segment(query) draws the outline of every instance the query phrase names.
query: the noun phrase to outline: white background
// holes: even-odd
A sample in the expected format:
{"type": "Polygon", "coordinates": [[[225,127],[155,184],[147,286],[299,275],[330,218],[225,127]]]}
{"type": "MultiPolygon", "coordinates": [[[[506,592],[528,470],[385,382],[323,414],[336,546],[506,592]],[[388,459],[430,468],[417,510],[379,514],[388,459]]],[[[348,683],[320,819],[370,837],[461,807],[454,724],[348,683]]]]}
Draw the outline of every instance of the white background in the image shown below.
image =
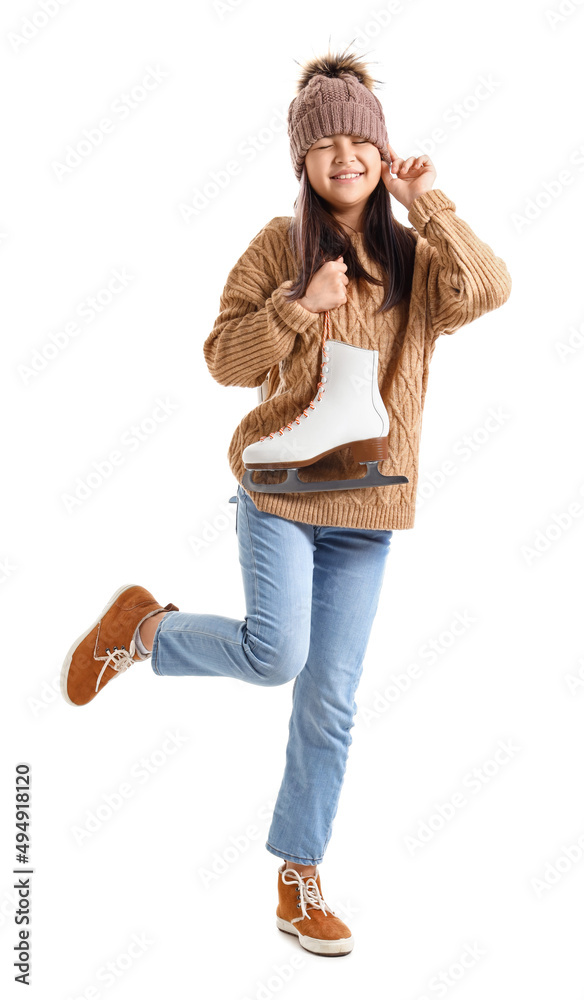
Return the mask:
{"type": "Polygon", "coordinates": [[[32,996],[50,1000],[208,996],[216,1000],[357,995],[363,988],[391,998],[515,996],[581,998],[584,813],[582,802],[584,640],[581,627],[584,472],[582,453],[584,350],[580,239],[584,161],[581,94],[582,4],[551,4],[414,0],[357,7],[354,3],[212,3],[70,0],[43,19],[34,0],[6,0],[2,6],[0,271],[2,288],[4,477],[2,531],[2,831],[0,847],[0,979],[3,996],[24,995],[14,976],[14,768],[22,760],[32,768],[32,996]],[[459,215],[508,264],[514,287],[506,305],[436,343],[425,407],[415,528],[394,533],[382,597],[357,698],[359,711],[334,833],[320,870],[325,898],[348,923],[356,939],[353,954],[335,963],[309,954],[275,927],[277,859],[263,848],[283,770],[292,685],[265,689],[228,679],[161,678],[139,663],[87,707],[74,709],[57,694],[60,665],[70,645],[122,583],[139,583],[182,610],[245,616],[227,450],[235,425],[257,402],[257,390],[219,386],[206,369],[202,353],[228,272],[255,234],[275,215],[291,215],[297,190],[284,121],[302,60],[337,50],[354,43],[377,79],[391,143],[401,157],[418,154],[437,128],[443,139],[429,152],[437,169],[436,186],[454,200],[459,215]],[[176,408],[85,501],[68,511],[62,497],[155,409],[158,396],[176,408]],[[134,795],[80,844],[74,830],[128,779],[134,795]],[[132,278],[90,324],[79,319],[79,304],[106,287],[116,268],[132,278]],[[75,318],[79,333],[34,376],[22,375],[34,356],[75,318]],[[60,176],[67,151],[109,115],[116,127],[60,176]],[[153,66],[165,74],[124,119],[111,112],[117,99],[138,87],[153,66]],[[130,776],[173,732],[184,741],[145,782],[130,776]],[[415,850],[408,841],[459,791],[465,802],[415,850]],[[242,169],[218,189],[211,182],[232,160],[242,169]],[[148,942],[138,958],[126,958],[134,934],[148,942]],[[188,218],[183,208],[206,190],[206,204],[188,218]],[[208,884],[202,875],[223,857],[225,870],[208,884]],[[450,631],[457,614],[473,619],[460,636],[450,631]],[[500,740],[517,748],[492,767],[500,740]],[[466,778],[476,767],[484,777],[477,792],[466,778]],[[108,962],[119,972],[113,986],[103,976],[108,962]],[[466,434],[474,445],[470,459],[459,452],[466,434]],[[491,409],[503,414],[496,430],[486,423],[491,409]],[[441,480],[440,469],[449,459],[457,471],[441,480]],[[440,652],[433,661],[424,655],[432,641],[440,652]]]}

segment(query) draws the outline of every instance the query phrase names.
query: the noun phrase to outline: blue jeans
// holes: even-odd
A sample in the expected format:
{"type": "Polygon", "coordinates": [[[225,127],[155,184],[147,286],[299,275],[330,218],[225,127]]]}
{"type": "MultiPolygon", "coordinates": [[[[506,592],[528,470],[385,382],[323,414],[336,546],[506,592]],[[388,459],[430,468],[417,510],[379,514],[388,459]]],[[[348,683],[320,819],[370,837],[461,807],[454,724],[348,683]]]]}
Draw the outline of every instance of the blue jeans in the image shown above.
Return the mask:
{"type": "Polygon", "coordinates": [[[302,864],[320,864],[330,838],[344,776],[356,709],[355,696],[380,595],[387,556],[393,531],[314,525],[293,521],[258,510],[248,493],[238,484],[235,528],[238,541],[247,614],[243,621],[211,614],[168,612],[158,625],[153,644],[151,666],[158,675],[228,676],[257,685],[279,685],[294,680],[285,767],[265,847],[274,856],[302,864]]]}

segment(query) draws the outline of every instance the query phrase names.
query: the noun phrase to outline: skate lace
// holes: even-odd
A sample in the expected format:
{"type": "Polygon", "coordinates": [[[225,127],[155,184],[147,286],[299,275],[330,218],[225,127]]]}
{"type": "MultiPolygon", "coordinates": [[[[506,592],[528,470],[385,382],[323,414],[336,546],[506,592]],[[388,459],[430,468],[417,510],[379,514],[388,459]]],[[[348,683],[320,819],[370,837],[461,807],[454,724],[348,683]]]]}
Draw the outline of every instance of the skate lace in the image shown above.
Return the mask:
{"type": "Polygon", "coordinates": [[[105,661],[97,680],[96,687],[96,693],[98,691],[100,682],[103,675],[108,666],[119,672],[125,672],[134,662],[133,656],[135,652],[135,643],[133,638],[128,651],[123,644],[120,648],[114,646],[113,651],[106,647],[106,655],[101,657],[94,657],[96,659],[105,661]]]}
{"type": "Polygon", "coordinates": [[[308,908],[319,909],[326,914],[328,910],[331,915],[336,915],[324,900],[322,896],[316,881],[316,876],[310,876],[305,879],[294,869],[285,869],[282,873],[282,881],[286,884],[297,884],[299,888],[299,894],[300,900],[298,905],[301,909],[301,915],[289,921],[292,923],[306,919],[312,919],[307,911],[308,908]]]}
{"type": "Polygon", "coordinates": [[[329,369],[324,367],[325,362],[329,360],[325,345],[327,336],[330,334],[330,314],[328,310],[325,313],[323,327],[322,350],[321,373],[320,379],[317,384],[317,389],[319,390],[314,398],[303,411],[282,427],[277,431],[272,432],[268,435],[261,436],[259,440],[262,442],[268,438],[273,439],[277,433],[282,436],[286,430],[291,430],[294,423],[301,424],[301,416],[308,417],[310,410],[316,409],[315,404],[320,401],[325,390],[324,384],[327,380],[323,373],[329,369]]]}

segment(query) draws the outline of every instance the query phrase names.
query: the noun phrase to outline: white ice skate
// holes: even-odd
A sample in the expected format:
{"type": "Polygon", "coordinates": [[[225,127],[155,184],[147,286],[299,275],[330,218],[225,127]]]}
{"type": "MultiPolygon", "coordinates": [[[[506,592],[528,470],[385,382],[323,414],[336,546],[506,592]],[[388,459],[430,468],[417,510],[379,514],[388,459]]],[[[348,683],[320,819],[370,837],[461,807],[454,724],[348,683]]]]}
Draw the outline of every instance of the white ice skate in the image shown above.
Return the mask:
{"type": "Polygon", "coordinates": [[[377,463],[389,457],[388,447],[389,417],[378,387],[378,351],[360,348],[326,337],[330,321],[328,311],[325,315],[322,352],[321,373],[317,394],[304,410],[286,425],[244,448],[242,457],[246,470],[241,484],[251,491],[274,493],[322,491],[359,488],[410,482],[404,475],[386,476],[380,474],[377,463]],[[323,457],[344,447],[350,447],[354,461],[368,466],[367,474],[363,478],[329,481],[305,482],[298,478],[297,469],[310,465],[323,457]],[[287,480],[278,484],[255,483],[252,470],[281,470],[287,470],[287,480]]]}

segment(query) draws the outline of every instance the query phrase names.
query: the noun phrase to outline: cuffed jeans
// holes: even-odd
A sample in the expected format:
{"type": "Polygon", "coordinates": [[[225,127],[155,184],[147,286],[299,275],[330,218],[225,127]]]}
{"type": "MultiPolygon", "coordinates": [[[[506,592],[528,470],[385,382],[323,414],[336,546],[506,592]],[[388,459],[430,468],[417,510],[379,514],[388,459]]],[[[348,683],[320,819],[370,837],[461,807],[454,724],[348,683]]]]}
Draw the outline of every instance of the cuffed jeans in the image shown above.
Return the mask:
{"type": "Polygon", "coordinates": [[[363,668],[363,662],[379,600],[387,557],[393,531],[310,525],[259,511],[246,491],[238,484],[235,528],[238,541],[247,614],[243,621],[211,614],[168,612],[159,624],[153,642],[151,666],[157,675],[229,676],[257,685],[279,685],[294,680],[285,768],[265,846],[275,856],[302,864],[320,864],[330,838],[344,777],[356,709],[354,698],[363,668]]]}

